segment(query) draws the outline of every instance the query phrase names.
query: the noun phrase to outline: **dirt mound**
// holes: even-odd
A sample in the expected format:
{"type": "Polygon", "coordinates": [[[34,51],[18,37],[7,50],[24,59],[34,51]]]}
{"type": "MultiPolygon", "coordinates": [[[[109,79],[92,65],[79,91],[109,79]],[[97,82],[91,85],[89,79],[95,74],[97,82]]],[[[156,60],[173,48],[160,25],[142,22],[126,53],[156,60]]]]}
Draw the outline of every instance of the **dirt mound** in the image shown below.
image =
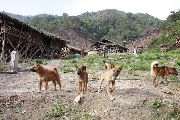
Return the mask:
{"type": "Polygon", "coordinates": [[[141,34],[141,37],[139,39],[135,40],[132,41],[132,40],[129,42],[128,43],[126,46],[129,50],[129,52],[133,52],[134,48],[138,49],[139,48],[143,49],[146,48],[147,48],[153,37],[158,36],[160,32],[160,29],[158,28],[154,28],[150,30],[141,34]]]}
{"type": "Polygon", "coordinates": [[[84,35],[81,33],[77,31],[72,28],[60,28],[59,31],[59,35],[63,38],[67,40],[71,46],[81,49],[83,47],[87,49],[87,50],[90,49],[91,46],[94,42],[92,38],[86,35],[84,35]]]}

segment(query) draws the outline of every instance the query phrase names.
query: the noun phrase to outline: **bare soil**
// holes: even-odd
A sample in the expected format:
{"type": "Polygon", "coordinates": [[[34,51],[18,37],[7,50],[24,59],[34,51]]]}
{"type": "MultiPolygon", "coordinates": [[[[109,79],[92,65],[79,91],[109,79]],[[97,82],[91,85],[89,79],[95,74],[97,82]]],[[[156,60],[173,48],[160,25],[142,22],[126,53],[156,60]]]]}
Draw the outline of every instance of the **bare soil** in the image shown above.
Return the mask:
{"type": "MultiPolygon", "coordinates": [[[[76,96],[76,85],[75,80],[76,74],[75,72],[63,74],[59,70],[62,80],[62,91],[54,91],[54,87],[51,82],[48,87],[48,92],[43,91],[40,93],[38,93],[38,80],[36,80],[36,74],[33,72],[20,72],[16,74],[0,74],[0,119],[9,120],[37,120],[46,119],[45,114],[50,105],[56,102],[60,103],[64,105],[67,111],[60,117],[51,119],[63,119],[67,120],[72,119],[86,119],[81,115],[78,116],[79,113],[87,114],[91,116],[91,119],[114,120],[146,120],[160,118],[165,118],[171,110],[171,105],[175,103],[180,107],[180,83],[173,81],[169,80],[169,85],[167,86],[159,83],[158,87],[154,88],[150,81],[149,72],[140,71],[136,71],[128,72],[127,70],[123,70],[120,74],[118,79],[116,82],[116,88],[112,95],[116,98],[114,101],[110,101],[105,91],[105,84],[103,84],[102,92],[99,94],[97,93],[98,79],[92,79],[92,74],[89,75],[88,91],[87,91],[81,104],[74,104],[74,100],[76,96]],[[154,98],[161,100],[161,107],[157,109],[151,108],[148,106],[148,102],[154,98]]],[[[51,60],[53,61],[48,61],[48,65],[58,66],[60,68],[59,60],[51,60]]],[[[158,78],[160,80],[162,79],[158,78]]]]}

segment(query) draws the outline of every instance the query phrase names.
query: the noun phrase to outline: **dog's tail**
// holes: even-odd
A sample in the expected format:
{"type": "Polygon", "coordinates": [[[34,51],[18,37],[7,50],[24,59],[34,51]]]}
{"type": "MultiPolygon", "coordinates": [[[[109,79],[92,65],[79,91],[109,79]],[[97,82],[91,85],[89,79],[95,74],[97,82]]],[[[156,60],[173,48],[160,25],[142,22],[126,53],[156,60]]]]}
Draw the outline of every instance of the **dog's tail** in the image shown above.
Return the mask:
{"type": "Polygon", "coordinates": [[[151,74],[152,76],[153,72],[154,67],[157,67],[159,63],[158,61],[153,61],[151,64],[151,74]]]}
{"type": "Polygon", "coordinates": [[[57,68],[53,67],[55,68],[53,68],[56,73],[59,80],[60,80],[60,76],[58,72],[57,68]]]}
{"type": "Polygon", "coordinates": [[[57,69],[58,68],[54,68],[55,71],[58,72],[57,69]]]}

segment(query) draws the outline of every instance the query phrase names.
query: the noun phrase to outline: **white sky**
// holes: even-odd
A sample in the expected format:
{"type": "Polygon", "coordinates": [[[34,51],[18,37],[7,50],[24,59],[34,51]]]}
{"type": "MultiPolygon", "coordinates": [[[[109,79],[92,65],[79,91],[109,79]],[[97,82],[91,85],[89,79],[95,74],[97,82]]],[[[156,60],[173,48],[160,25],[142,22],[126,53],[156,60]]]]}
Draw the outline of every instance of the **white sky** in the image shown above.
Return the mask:
{"type": "Polygon", "coordinates": [[[88,11],[91,12],[95,12],[100,10],[109,9],[116,9],[122,11],[136,13],[147,13],[151,15],[160,19],[166,19],[170,13],[172,11],[176,11],[180,9],[180,0],[0,0],[0,11],[4,11],[16,14],[25,15],[34,15],[46,13],[49,14],[58,15],[62,15],[62,13],[67,13],[70,15],[80,15],[80,14],[88,11]]]}

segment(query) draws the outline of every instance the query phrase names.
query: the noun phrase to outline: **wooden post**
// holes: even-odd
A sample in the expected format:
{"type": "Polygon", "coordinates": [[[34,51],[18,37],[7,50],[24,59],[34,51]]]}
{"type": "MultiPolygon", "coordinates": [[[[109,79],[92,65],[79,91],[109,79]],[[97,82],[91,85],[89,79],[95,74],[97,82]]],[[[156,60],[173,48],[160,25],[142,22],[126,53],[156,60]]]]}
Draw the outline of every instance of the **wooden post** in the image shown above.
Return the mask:
{"type": "Polygon", "coordinates": [[[2,40],[2,50],[1,54],[0,59],[2,63],[5,63],[5,43],[6,37],[5,39],[6,30],[5,23],[5,19],[4,22],[4,27],[3,25],[4,29],[4,35],[2,36],[4,36],[2,40]]]}

